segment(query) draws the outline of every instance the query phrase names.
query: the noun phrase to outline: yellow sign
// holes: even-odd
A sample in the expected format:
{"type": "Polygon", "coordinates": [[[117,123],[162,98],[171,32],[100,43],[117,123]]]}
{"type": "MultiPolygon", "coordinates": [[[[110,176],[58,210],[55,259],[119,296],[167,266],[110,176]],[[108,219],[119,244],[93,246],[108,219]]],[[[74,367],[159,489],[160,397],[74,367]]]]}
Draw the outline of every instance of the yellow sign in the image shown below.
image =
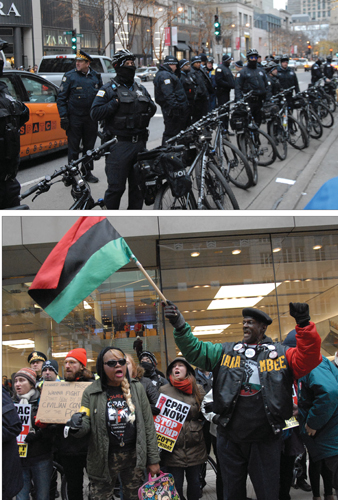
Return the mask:
{"type": "Polygon", "coordinates": [[[283,428],[283,430],[287,430],[287,429],[299,426],[299,422],[297,421],[295,417],[291,417],[291,418],[285,421],[286,425],[287,426],[283,428]]]}
{"type": "Polygon", "coordinates": [[[26,443],[20,444],[18,442],[18,449],[20,458],[25,458],[27,457],[28,445],[26,443]]]}

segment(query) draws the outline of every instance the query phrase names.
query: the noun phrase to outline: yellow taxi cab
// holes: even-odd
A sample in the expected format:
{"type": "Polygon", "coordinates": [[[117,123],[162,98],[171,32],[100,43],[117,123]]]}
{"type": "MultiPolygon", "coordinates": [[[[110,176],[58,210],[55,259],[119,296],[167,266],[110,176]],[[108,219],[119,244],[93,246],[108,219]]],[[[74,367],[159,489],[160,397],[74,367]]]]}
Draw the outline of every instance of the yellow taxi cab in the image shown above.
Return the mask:
{"type": "Polygon", "coordinates": [[[309,61],[307,60],[304,64],[304,70],[305,72],[310,71],[312,66],[314,63],[314,61],[309,61]]]}
{"type": "Polygon", "coordinates": [[[11,95],[26,104],[30,112],[30,118],[23,126],[20,131],[20,159],[27,159],[61,149],[67,148],[68,140],[65,132],[60,126],[60,117],[58,111],[56,101],[59,87],[39,76],[26,71],[10,70],[5,69],[0,79],[1,81],[5,82],[11,95]]]}

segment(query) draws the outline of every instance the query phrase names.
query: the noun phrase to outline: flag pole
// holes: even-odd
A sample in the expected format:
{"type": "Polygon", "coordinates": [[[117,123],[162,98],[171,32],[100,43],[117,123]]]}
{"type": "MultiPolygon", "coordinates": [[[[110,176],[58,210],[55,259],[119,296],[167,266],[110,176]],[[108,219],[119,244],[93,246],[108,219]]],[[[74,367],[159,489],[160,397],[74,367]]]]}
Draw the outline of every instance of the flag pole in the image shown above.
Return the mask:
{"type": "Polygon", "coordinates": [[[144,275],[148,281],[152,286],[155,290],[161,299],[166,303],[167,303],[167,300],[163,294],[152,279],[146,271],[141,264],[136,258],[134,255],[132,255],[134,256],[130,259],[134,261],[137,266],[144,275]]]}

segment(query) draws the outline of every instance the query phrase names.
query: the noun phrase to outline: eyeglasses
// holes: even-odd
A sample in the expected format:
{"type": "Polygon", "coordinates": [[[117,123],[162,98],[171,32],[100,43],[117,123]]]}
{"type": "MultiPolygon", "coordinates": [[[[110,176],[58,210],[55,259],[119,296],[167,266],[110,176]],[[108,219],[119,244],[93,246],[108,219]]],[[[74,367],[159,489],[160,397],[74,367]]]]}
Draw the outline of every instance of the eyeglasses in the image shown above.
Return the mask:
{"type": "Polygon", "coordinates": [[[127,361],[124,357],[123,359],[115,360],[109,360],[108,362],[104,362],[103,364],[113,368],[117,366],[118,363],[120,366],[124,366],[126,363],[127,361]]]}

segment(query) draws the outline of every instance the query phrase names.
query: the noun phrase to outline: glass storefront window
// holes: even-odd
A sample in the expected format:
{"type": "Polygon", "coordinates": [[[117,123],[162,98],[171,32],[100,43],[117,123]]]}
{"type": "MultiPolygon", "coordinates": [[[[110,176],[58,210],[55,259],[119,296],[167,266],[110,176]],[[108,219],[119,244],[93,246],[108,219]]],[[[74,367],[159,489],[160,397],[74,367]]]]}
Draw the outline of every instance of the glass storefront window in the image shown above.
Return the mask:
{"type": "MultiPolygon", "coordinates": [[[[20,368],[27,365],[27,356],[34,350],[43,351],[49,359],[54,358],[58,360],[61,374],[65,355],[73,348],[82,347],[86,348],[89,368],[94,372],[97,356],[102,348],[113,344],[136,357],[136,353],[133,349],[133,344],[137,335],[134,324],[139,323],[144,328],[137,334],[143,338],[143,349],[153,352],[157,358],[159,369],[166,366],[162,319],[162,309],[156,293],[140,271],[128,271],[116,272],[79,305],[59,324],[50,318],[31,298],[27,293],[31,282],[3,285],[3,373],[9,377],[20,368]],[[126,333],[128,322],[130,326],[130,334],[126,333]]],[[[147,271],[158,286],[157,271],[153,269],[147,271]]]]}

